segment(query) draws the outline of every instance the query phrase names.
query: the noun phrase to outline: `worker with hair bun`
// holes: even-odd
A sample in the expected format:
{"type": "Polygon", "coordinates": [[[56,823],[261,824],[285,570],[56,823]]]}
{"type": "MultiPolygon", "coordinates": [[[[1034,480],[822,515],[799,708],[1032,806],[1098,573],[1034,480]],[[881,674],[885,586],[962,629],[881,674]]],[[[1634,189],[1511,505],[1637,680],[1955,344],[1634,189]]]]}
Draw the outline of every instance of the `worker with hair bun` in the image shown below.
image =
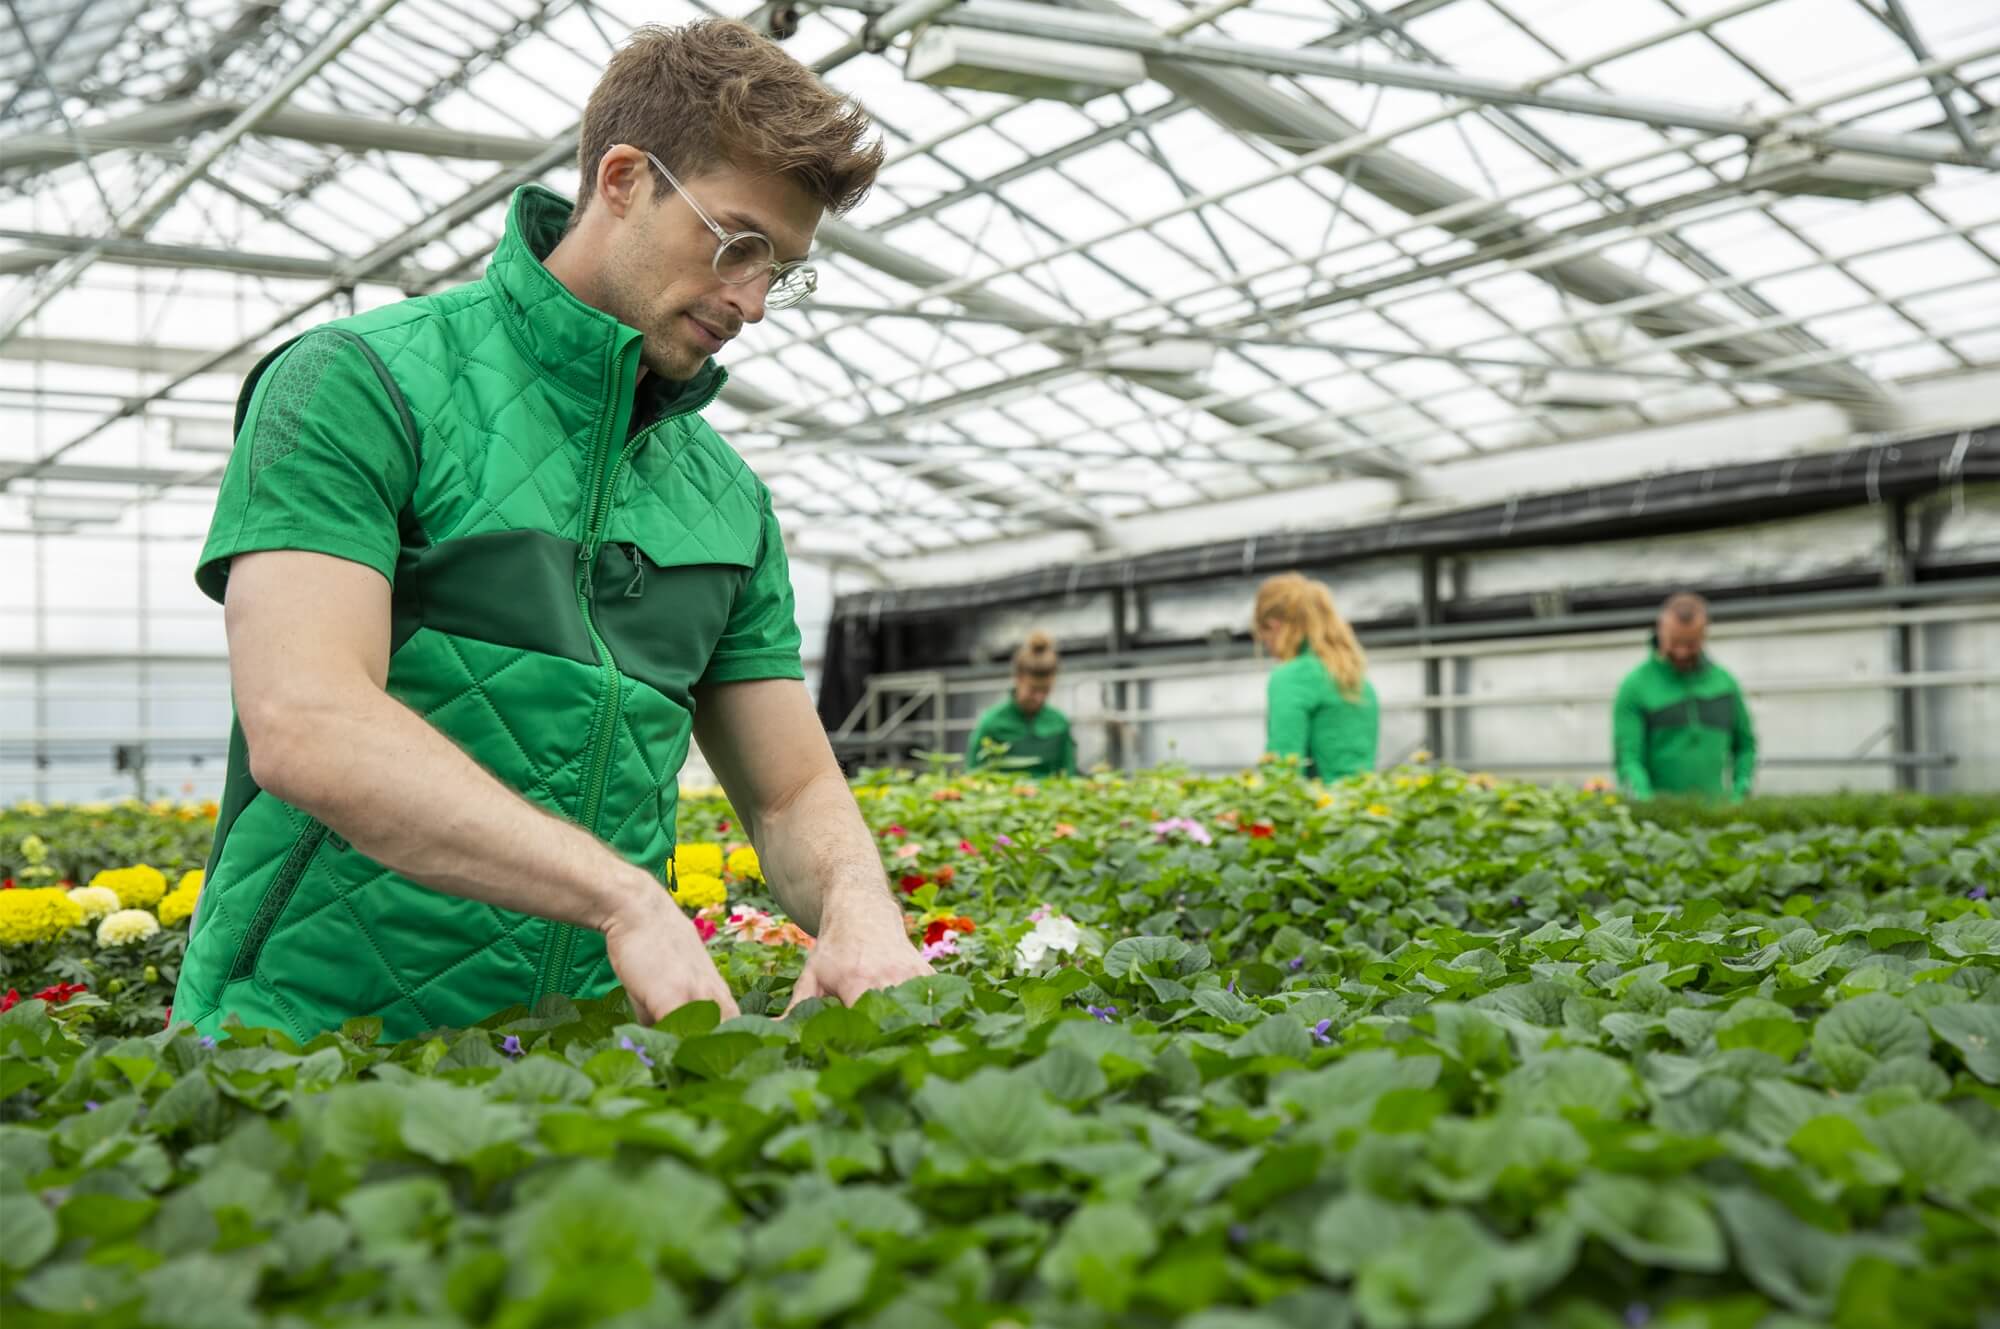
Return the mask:
{"type": "Polygon", "coordinates": [[[1048,702],[1060,664],[1055,642],[1046,631],[1032,631],[1014,656],[1011,695],[982,714],[968,742],[966,762],[968,770],[987,764],[1027,776],[1076,775],[1076,749],[1067,718],[1048,702]]]}

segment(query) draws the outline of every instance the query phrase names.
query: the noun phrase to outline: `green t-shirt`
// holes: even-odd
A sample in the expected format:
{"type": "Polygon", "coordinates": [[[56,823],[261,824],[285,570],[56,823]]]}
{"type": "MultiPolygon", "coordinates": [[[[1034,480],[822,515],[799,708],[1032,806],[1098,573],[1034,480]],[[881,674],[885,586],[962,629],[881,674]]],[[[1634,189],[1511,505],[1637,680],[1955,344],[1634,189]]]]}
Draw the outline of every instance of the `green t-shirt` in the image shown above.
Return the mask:
{"type": "Polygon", "coordinates": [[[987,759],[983,751],[986,742],[1006,744],[1006,757],[992,759],[998,767],[1028,776],[1073,775],[1077,773],[1075,745],[1068,720],[1057,708],[1045,704],[1031,716],[1024,713],[1011,696],[982,713],[967,745],[967,769],[976,769],[987,759]]]}
{"type": "Polygon", "coordinates": [[[1379,742],[1379,705],[1371,680],[1363,679],[1359,697],[1351,702],[1342,693],[1318,656],[1308,649],[1273,670],[1267,686],[1267,751],[1276,756],[1303,756],[1308,774],[1325,781],[1375,769],[1379,742]]]}
{"type": "MultiPolygon", "coordinates": [[[[218,494],[216,508],[196,572],[197,586],[219,603],[224,597],[231,558],[272,549],[330,554],[371,568],[393,583],[409,529],[411,499],[420,478],[409,426],[365,351],[352,338],[324,330],[303,337],[268,368],[253,392],[218,494]]],[[[770,679],[803,679],[800,638],[785,548],[769,495],[762,496],[759,554],[730,599],[726,622],[699,676],[698,685],[770,679]]],[[[657,580],[662,570],[614,548],[612,558],[625,558],[641,592],[648,572],[657,580]]],[[[575,613],[567,593],[562,604],[546,606],[550,616],[575,613]]],[[[672,632],[672,620],[660,617],[652,626],[672,632]]],[[[644,646],[639,633],[620,634],[644,646]]]]}

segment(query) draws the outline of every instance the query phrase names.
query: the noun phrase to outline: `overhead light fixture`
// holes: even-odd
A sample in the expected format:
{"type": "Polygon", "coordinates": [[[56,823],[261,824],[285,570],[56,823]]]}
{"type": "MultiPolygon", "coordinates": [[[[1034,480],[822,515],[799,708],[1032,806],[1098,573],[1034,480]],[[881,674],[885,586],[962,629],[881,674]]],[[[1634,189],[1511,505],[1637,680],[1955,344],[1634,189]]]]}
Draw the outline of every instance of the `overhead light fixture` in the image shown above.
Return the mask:
{"type": "Polygon", "coordinates": [[[1076,42],[932,24],[915,36],[905,63],[905,79],[930,85],[993,92],[1028,99],[1050,99],[1079,104],[1135,85],[1146,78],[1144,61],[1137,53],[1076,42]]]}
{"type": "Polygon", "coordinates": [[[1600,411],[1632,406],[1640,397],[1639,385],[1631,378],[1619,375],[1582,372],[1557,368],[1525,375],[1517,400],[1521,406],[1545,409],[1600,411]]]}
{"type": "Polygon", "coordinates": [[[174,451],[226,455],[233,451],[235,437],[227,421],[177,416],[168,418],[168,447],[174,451]]]}
{"type": "Polygon", "coordinates": [[[1747,189],[1768,190],[1786,195],[1826,197],[1862,201],[1923,188],[1935,182],[1935,171],[1929,163],[1854,151],[1832,149],[1813,140],[1807,127],[1783,128],[1756,142],[1741,184],[1747,189]]]}
{"type": "Polygon", "coordinates": [[[84,497],[35,495],[29,498],[28,513],[34,523],[71,527],[81,524],[110,524],[119,520],[127,507],[122,501],[84,497]]]}
{"type": "Polygon", "coordinates": [[[1155,341],[1108,345],[1101,349],[1099,362],[1104,369],[1119,373],[1191,375],[1205,373],[1212,365],[1217,354],[1215,342],[1186,338],[1163,338],[1155,341]]]}

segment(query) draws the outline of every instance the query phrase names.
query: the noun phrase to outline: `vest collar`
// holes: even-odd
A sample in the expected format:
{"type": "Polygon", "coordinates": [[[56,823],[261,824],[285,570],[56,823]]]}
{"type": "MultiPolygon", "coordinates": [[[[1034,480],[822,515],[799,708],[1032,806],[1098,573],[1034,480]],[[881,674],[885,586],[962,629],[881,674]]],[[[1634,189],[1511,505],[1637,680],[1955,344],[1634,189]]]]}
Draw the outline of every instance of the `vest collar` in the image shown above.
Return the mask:
{"type": "MultiPolygon", "coordinates": [[[[503,235],[484,276],[521,343],[543,373],[585,397],[603,393],[608,360],[627,366],[616,391],[632,394],[639,364],[636,352],[626,364],[625,354],[643,335],[608,314],[582,302],[548,271],[543,261],[560,240],[572,209],[570,202],[540,185],[518,187],[511,200],[503,235]]],[[[649,374],[642,412],[647,417],[689,410],[713,398],[726,374],[711,356],[690,380],[671,384],[649,374]]]]}

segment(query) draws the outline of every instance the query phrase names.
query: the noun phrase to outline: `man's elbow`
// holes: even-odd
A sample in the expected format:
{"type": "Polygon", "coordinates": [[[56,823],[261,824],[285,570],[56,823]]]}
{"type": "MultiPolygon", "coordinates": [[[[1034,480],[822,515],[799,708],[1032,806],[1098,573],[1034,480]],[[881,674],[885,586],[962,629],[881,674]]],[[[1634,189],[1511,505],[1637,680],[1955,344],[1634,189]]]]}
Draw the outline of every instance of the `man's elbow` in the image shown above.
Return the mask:
{"type": "Polygon", "coordinates": [[[238,720],[242,727],[251,778],[258,788],[289,805],[310,811],[319,804],[326,781],[324,754],[334,739],[335,728],[318,708],[281,702],[258,705],[239,705],[238,720]]]}

